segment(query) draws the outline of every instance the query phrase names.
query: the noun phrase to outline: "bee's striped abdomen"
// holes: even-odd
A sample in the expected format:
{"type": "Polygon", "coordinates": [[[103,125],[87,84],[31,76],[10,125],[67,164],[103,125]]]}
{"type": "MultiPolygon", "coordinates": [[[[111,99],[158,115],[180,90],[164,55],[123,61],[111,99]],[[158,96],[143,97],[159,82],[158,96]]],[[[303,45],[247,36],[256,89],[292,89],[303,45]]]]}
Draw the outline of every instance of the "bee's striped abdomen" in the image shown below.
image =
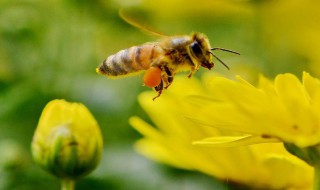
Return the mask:
{"type": "Polygon", "coordinates": [[[156,55],[155,50],[154,52],[155,46],[156,45],[148,44],[143,44],[145,45],[138,46],[134,46],[128,49],[122,50],[115,54],[110,56],[105,60],[103,62],[97,70],[100,73],[109,76],[116,76],[125,75],[139,71],[148,69],[152,60],[156,55]]]}

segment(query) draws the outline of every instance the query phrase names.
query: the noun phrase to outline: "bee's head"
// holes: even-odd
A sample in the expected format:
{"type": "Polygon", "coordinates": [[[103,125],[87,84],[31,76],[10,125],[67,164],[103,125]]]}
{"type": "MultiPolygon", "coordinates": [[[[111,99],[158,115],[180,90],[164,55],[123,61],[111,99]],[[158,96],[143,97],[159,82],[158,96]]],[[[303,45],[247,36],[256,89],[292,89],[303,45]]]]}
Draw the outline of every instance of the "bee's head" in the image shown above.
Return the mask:
{"type": "Polygon", "coordinates": [[[234,51],[221,48],[211,48],[209,41],[206,35],[205,35],[201,33],[194,33],[192,36],[193,40],[191,44],[189,45],[189,49],[191,56],[190,56],[193,62],[197,65],[199,65],[210,70],[210,69],[214,67],[213,58],[214,57],[220,62],[228,69],[230,68],[221,60],[214,54],[213,55],[212,51],[217,50],[221,50],[226,51],[232,53],[239,54],[238,52],[234,52],[234,51]]]}
{"type": "Polygon", "coordinates": [[[208,39],[204,34],[200,33],[194,33],[192,36],[192,42],[189,46],[190,53],[191,55],[190,56],[195,65],[201,66],[206,68],[210,70],[214,65],[212,58],[212,56],[210,53],[210,44],[208,39]]]}

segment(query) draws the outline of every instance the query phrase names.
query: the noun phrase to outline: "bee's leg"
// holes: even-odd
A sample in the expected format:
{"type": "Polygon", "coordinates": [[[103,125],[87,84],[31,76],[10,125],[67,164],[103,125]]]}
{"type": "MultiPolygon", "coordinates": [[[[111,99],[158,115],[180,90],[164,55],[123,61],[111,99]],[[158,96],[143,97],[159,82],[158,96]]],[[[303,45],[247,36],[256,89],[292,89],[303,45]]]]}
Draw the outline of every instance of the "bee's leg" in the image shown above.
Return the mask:
{"type": "MultiPolygon", "coordinates": [[[[167,89],[171,84],[173,81],[173,77],[174,79],[172,71],[169,69],[168,64],[167,62],[161,61],[160,64],[158,63],[151,64],[152,67],[158,67],[162,70],[160,71],[164,71],[161,77],[162,78],[162,82],[163,82],[167,85],[164,87],[163,88],[167,89]]],[[[159,87],[161,85],[160,83],[159,87]]],[[[163,87],[163,84],[162,85],[163,87]]]]}
{"type": "Polygon", "coordinates": [[[191,78],[192,76],[197,70],[194,65],[193,67],[192,65],[190,73],[188,76],[188,78],[191,78]]]}
{"type": "Polygon", "coordinates": [[[166,86],[164,88],[166,89],[170,86],[173,81],[174,78],[172,73],[168,67],[166,66],[164,66],[164,68],[166,75],[165,80],[166,86]]]}
{"type": "Polygon", "coordinates": [[[161,80],[160,84],[154,88],[158,93],[158,95],[153,98],[153,102],[156,98],[160,97],[161,94],[163,89],[163,80],[161,80]]]}

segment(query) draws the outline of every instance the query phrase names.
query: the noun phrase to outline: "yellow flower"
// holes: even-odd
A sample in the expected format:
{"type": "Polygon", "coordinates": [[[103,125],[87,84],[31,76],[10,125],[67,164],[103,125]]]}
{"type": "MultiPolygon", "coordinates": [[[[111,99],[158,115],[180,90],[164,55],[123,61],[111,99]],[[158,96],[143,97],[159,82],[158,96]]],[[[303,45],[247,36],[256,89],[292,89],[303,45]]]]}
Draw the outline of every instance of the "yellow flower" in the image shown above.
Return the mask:
{"type": "MultiPolygon", "coordinates": [[[[206,124],[212,126],[212,114],[216,118],[225,118],[227,122],[242,123],[243,121],[236,117],[235,113],[228,112],[227,108],[232,107],[230,103],[226,105],[220,103],[217,98],[223,97],[223,93],[217,88],[211,85],[209,91],[202,86],[196,79],[188,79],[176,77],[175,82],[175,87],[171,87],[157,101],[152,101],[155,92],[148,92],[142,93],[139,97],[139,102],[157,127],[156,128],[137,117],[131,117],[130,124],[144,136],[136,145],[137,150],[149,158],[180,168],[199,171],[209,175],[217,177],[223,180],[237,182],[254,188],[277,189],[297,189],[304,190],[312,188],[313,169],[301,160],[287,152],[281,143],[258,144],[247,146],[230,146],[231,140],[237,145],[238,141],[234,139],[238,138],[240,142],[246,137],[250,139],[248,134],[236,132],[215,127],[210,127],[203,125],[206,124]],[[192,143],[209,137],[215,137],[221,141],[228,141],[227,147],[210,147],[193,145],[192,143]],[[213,96],[214,92],[219,92],[219,96],[213,96]]],[[[238,84],[249,90],[254,91],[254,87],[243,81],[238,84]]],[[[246,98],[246,94],[237,94],[229,88],[224,88],[230,90],[228,96],[237,96],[246,98]]],[[[226,83],[237,83],[226,79],[217,78],[218,81],[222,81],[221,86],[226,83]]],[[[248,105],[248,110],[240,110],[248,113],[253,105],[248,105]]],[[[271,82],[263,80],[265,85],[270,86],[271,82]]],[[[256,101],[252,96],[247,98],[248,101],[256,101]]],[[[213,122],[221,124],[221,119],[213,122]]],[[[240,101],[239,106],[245,106],[240,101]]],[[[269,138],[269,142],[275,140],[269,138]]]]}
{"type": "Polygon", "coordinates": [[[79,103],[70,103],[63,100],[53,100],[47,104],[43,111],[33,138],[32,145],[32,154],[36,163],[53,174],[61,178],[75,179],[91,172],[98,164],[102,155],[103,143],[102,136],[98,124],[87,108],[83,105],[79,103]]]}

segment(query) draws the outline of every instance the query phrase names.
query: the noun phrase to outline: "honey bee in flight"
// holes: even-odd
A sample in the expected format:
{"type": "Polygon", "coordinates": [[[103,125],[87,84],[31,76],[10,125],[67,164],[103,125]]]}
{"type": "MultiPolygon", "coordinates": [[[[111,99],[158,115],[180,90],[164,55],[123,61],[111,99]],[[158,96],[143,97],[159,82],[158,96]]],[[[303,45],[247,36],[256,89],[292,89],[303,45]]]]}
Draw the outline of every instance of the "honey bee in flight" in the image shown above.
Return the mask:
{"type": "MultiPolygon", "coordinates": [[[[131,75],[129,74],[145,71],[143,81],[145,85],[151,88],[154,88],[158,94],[152,99],[154,100],[160,96],[163,90],[168,88],[173,81],[175,74],[181,71],[189,71],[189,78],[201,67],[207,68],[209,70],[214,67],[213,56],[228,69],[230,68],[212,52],[215,50],[220,50],[240,55],[238,52],[222,48],[211,48],[209,41],[206,34],[196,32],[189,35],[173,36],[166,36],[160,35],[163,37],[159,41],[146,43],[138,46],[134,46],[120,51],[110,56],[102,62],[100,66],[95,70],[100,74],[113,78],[131,75]]],[[[143,27],[125,18],[123,19],[132,25],[157,35],[159,34],[143,27]]]]}

